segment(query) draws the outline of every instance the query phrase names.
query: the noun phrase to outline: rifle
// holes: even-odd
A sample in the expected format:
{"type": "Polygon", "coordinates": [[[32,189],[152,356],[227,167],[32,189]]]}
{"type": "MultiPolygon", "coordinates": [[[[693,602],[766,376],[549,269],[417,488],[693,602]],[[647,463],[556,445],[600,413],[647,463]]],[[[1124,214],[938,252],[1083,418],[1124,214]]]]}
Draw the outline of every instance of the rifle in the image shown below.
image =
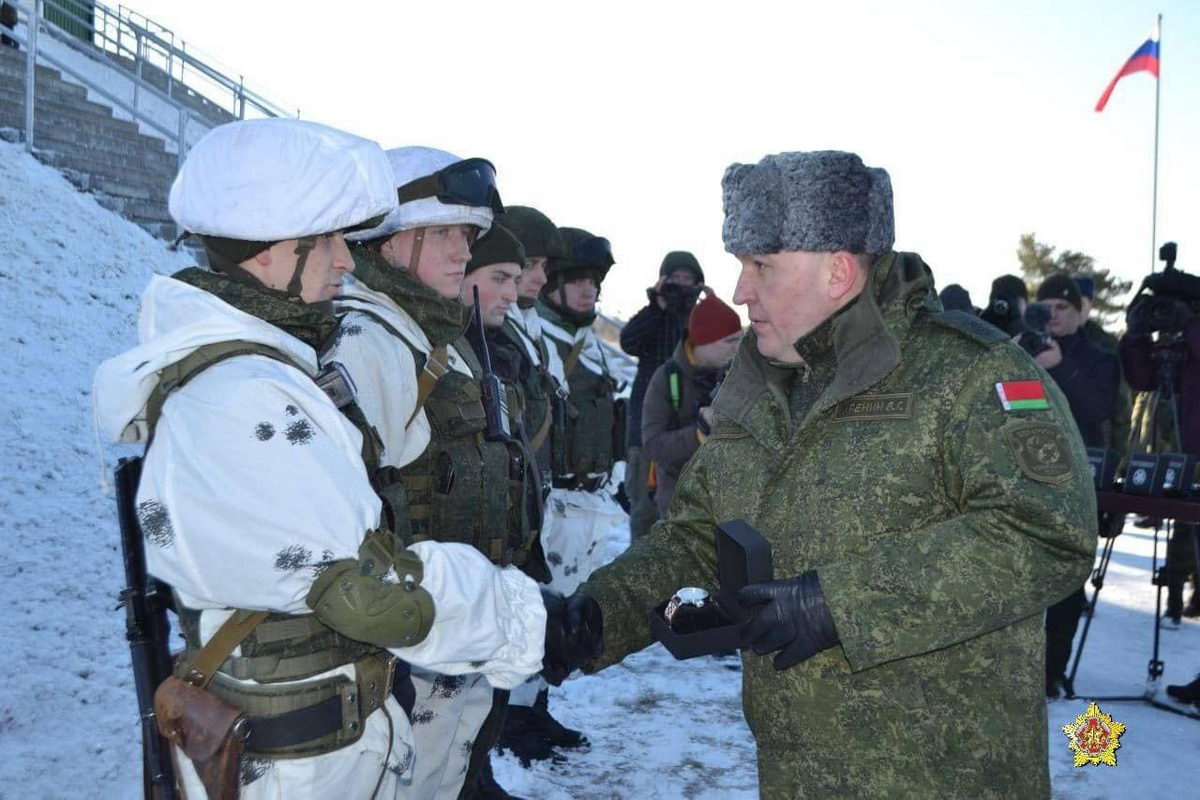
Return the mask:
{"type": "Polygon", "coordinates": [[[512,438],[509,425],[509,412],[506,388],[492,370],[490,351],[486,338],[486,329],[484,328],[478,286],[473,286],[474,310],[475,322],[479,329],[481,347],[480,358],[482,366],[482,398],[486,419],[484,435],[485,440],[491,442],[510,442],[512,438]]]}
{"type": "Polygon", "coordinates": [[[169,588],[163,583],[147,576],[145,564],[144,540],[136,512],[136,497],[142,466],[142,458],[121,458],[114,474],[126,586],[119,594],[119,599],[126,612],[126,636],[128,641],[142,731],[143,787],[145,800],[179,800],[170,746],[160,735],[154,710],[154,693],[160,683],[171,674],[171,657],[168,644],[170,628],[166,612],[171,604],[169,588]]]}

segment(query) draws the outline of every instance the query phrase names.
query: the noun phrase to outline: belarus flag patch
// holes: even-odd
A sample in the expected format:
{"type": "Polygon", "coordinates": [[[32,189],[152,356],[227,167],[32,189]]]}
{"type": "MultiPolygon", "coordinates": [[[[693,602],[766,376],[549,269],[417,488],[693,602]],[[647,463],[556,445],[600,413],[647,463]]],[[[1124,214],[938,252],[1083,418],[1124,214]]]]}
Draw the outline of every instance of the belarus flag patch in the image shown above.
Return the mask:
{"type": "Polygon", "coordinates": [[[1050,409],[1042,383],[1040,380],[1003,381],[995,384],[997,393],[1005,411],[1025,410],[1050,409]]]}

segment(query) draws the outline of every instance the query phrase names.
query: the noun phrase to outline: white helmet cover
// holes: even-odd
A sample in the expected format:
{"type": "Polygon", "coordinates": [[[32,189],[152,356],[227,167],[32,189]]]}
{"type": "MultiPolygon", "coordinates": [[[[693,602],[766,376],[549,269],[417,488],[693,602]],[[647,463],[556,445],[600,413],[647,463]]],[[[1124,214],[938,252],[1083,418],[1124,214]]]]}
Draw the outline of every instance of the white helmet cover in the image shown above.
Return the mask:
{"type": "MultiPolygon", "coordinates": [[[[400,204],[378,227],[350,233],[346,238],[353,241],[364,241],[385,237],[401,231],[433,226],[467,224],[479,227],[481,235],[490,229],[494,216],[491,208],[443,203],[434,196],[400,204]]],[[[433,174],[463,159],[448,152],[422,146],[411,146],[387,150],[386,155],[391,167],[394,195],[399,188],[420,178],[433,174]]]]}
{"type": "Polygon", "coordinates": [[[169,212],[178,225],[191,233],[246,241],[273,242],[344,230],[389,213],[397,207],[397,192],[388,175],[388,160],[378,143],[320,124],[286,117],[236,121],[213,128],[190,150],[172,186],[169,197],[169,212]]]}

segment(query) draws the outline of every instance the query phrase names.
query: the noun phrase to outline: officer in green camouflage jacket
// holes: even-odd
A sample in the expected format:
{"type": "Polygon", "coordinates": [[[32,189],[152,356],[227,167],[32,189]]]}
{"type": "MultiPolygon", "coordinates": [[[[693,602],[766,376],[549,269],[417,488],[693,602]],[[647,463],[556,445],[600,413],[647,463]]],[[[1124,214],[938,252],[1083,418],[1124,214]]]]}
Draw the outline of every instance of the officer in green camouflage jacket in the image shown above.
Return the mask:
{"type": "Polygon", "coordinates": [[[756,165],[734,165],[724,175],[725,244],[743,262],[735,301],[747,305],[752,326],[715,404],[714,432],[686,468],[665,522],[580,587],[603,607],[604,655],[588,667],[598,670],[651,643],[646,611],[664,599],[664,587],[715,586],[715,525],[743,518],[770,541],[775,580],[746,587],[737,597],[755,612],[744,632],[744,710],[757,742],[762,797],[1049,798],[1042,664],[1042,611],[1077,587],[1093,564],[1096,513],[1083,446],[1065,400],[1051,379],[1001,333],[961,313],[941,311],[929,269],[915,254],[894,252],[890,180],[847,152],[769,155],[756,165]]]}

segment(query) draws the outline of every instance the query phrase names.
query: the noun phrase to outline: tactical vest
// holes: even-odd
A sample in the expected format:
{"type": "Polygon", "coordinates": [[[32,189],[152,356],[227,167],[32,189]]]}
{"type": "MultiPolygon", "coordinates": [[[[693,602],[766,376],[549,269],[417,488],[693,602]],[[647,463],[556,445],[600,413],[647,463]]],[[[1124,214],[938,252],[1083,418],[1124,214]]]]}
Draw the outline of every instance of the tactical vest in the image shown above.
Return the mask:
{"type": "Polygon", "coordinates": [[[551,464],[551,442],[553,435],[553,421],[554,407],[557,403],[557,381],[547,368],[549,353],[543,337],[535,340],[528,336],[510,321],[506,321],[504,329],[506,337],[517,347],[525,358],[529,361],[524,342],[531,344],[539,354],[539,364],[532,365],[520,388],[523,402],[522,421],[532,451],[538,465],[539,472],[549,473],[551,464]]]}
{"type": "MultiPolygon", "coordinates": [[[[471,369],[472,377],[453,369],[437,369],[436,380],[422,401],[430,427],[430,443],[415,460],[400,468],[385,467],[377,471],[373,484],[385,498],[403,495],[408,524],[394,529],[411,531],[409,541],[461,542],[473,546],[497,565],[524,565],[533,539],[526,503],[527,481],[525,454],[518,442],[485,442],[486,419],[480,382],[472,376],[483,372],[469,344],[462,337],[453,345],[471,369]]],[[[354,311],[368,315],[409,348],[414,360],[418,382],[434,372],[425,369],[429,357],[381,315],[357,306],[354,311]]]]}
{"type": "MultiPolygon", "coordinates": [[[[344,637],[311,614],[297,615],[271,613],[240,641],[240,653],[225,660],[208,690],[251,717],[271,717],[309,710],[313,713],[296,715],[297,724],[308,723],[314,736],[300,743],[279,747],[260,747],[253,741],[246,742],[246,752],[274,757],[298,758],[324,754],[349,745],[361,737],[366,718],[383,704],[390,691],[394,658],[385,650],[344,637]],[[303,679],[349,664],[355,665],[356,680],[340,675],[313,681],[303,679]],[[254,681],[259,685],[239,683],[229,678],[254,681]]],[[[209,367],[227,359],[244,355],[262,355],[295,367],[308,374],[304,367],[281,351],[258,342],[230,341],[206,345],[160,371],[160,378],[147,401],[146,416],[151,438],[168,396],[209,367]]],[[[187,648],[178,665],[189,663],[200,650],[199,611],[185,607],[175,595],[175,606],[187,648]]],[[[378,457],[378,436],[364,434],[364,456],[378,457]]],[[[371,533],[393,551],[399,545],[389,531],[371,533]]],[[[352,403],[351,413],[363,416],[352,403]]]]}
{"type": "Polygon", "coordinates": [[[578,364],[581,348],[579,344],[568,346],[556,340],[563,358],[569,392],[569,401],[561,435],[552,440],[552,464],[556,481],[568,480],[583,481],[587,475],[608,473],[621,456],[620,450],[625,436],[623,416],[615,398],[617,384],[610,376],[597,374],[578,364]]]}

